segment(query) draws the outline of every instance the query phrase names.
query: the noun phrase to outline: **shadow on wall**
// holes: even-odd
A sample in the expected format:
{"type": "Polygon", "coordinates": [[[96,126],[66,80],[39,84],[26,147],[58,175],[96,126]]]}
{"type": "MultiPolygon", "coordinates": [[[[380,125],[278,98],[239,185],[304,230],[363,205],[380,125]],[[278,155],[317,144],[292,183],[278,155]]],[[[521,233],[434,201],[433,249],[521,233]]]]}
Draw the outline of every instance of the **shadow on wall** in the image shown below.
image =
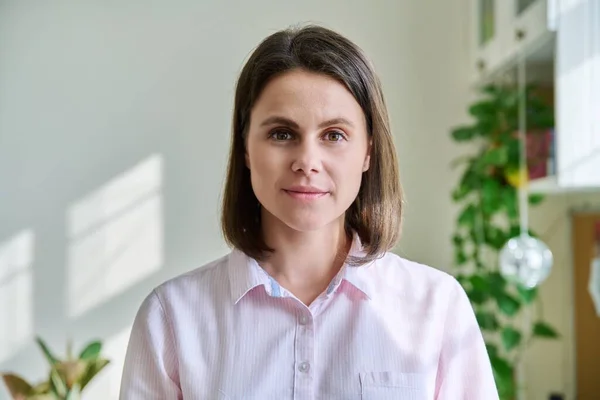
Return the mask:
{"type": "MultiPolygon", "coordinates": [[[[0,243],[0,319],[0,365],[21,371],[24,376],[31,378],[32,370],[44,373],[43,357],[39,355],[41,370],[31,364],[37,349],[33,345],[33,337],[50,322],[67,327],[67,336],[73,336],[74,341],[86,341],[91,336],[105,338],[104,354],[113,362],[86,391],[88,395],[97,398],[116,398],[127,340],[130,332],[131,310],[120,309],[121,304],[131,305],[147,292],[147,280],[164,266],[163,158],[155,153],[82,199],[78,200],[67,208],[65,218],[66,232],[53,232],[53,242],[64,236],[65,270],[48,271],[51,266],[61,264],[50,259],[36,257],[36,242],[44,242],[44,237],[36,238],[35,227],[26,228],[0,243]],[[43,296],[46,291],[51,293],[50,303],[64,305],[58,309],[45,308],[47,313],[40,322],[35,317],[35,305],[49,300],[43,296]],[[49,280],[45,280],[48,272],[56,274],[49,280]],[[136,290],[136,286],[141,284],[141,292],[136,290]]],[[[56,326],[49,334],[53,343],[60,345],[64,341],[57,338],[56,326]]],[[[57,351],[64,354],[64,348],[58,347],[57,351]]]]}

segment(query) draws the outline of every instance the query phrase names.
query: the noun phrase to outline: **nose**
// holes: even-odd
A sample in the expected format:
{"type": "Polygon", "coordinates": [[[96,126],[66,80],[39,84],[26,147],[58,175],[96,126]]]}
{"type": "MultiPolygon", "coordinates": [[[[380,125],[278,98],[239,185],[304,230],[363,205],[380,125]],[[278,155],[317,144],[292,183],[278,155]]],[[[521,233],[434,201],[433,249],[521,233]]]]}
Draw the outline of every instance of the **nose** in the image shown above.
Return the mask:
{"type": "Polygon", "coordinates": [[[322,167],[322,161],[318,145],[309,141],[305,141],[299,145],[294,153],[291,167],[294,172],[302,173],[307,176],[321,171],[322,167]]]}

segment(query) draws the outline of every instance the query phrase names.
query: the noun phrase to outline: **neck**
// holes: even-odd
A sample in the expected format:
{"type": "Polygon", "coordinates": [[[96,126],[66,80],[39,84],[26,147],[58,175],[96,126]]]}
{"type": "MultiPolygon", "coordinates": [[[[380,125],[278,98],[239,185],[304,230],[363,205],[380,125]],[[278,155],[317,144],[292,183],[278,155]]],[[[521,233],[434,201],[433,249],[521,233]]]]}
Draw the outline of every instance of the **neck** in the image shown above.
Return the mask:
{"type": "Polygon", "coordinates": [[[307,232],[299,232],[289,227],[267,212],[263,212],[263,234],[266,244],[275,251],[260,265],[282,286],[289,290],[306,303],[309,303],[320,294],[339,271],[343,264],[351,245],[351,239],[347,235],[344,228],[344,216],[319,230],[307,232]]]}

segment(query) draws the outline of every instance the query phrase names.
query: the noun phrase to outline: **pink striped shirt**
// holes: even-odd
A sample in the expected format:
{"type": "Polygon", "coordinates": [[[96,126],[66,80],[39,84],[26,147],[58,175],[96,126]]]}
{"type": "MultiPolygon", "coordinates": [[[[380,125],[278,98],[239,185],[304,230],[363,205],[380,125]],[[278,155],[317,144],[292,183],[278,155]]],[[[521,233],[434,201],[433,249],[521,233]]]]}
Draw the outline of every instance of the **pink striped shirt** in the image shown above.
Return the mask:
{"type": "MultiPolygon", "coordinates": [[[[344,266],[325,291],[308,307],[269,276],[256,262],[234,249],[230,254],[207,265],[165,282],[150,293],[141,306],[135,320],[126,356],[120,396],[121,400],[220,399],[322,399],[493,400],[498,398],[488,355],[470,303],[463,289],[450,274],[389,254],[363,267],[344,266]]],[[[357,240],[351,252],[357,253],[357,240]]]]}

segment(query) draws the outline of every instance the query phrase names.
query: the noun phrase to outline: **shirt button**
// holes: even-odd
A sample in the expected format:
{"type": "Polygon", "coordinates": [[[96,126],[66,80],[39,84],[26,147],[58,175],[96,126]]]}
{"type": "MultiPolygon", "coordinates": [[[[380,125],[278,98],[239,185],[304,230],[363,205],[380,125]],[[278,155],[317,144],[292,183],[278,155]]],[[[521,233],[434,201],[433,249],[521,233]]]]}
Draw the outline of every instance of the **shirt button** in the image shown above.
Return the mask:
{"type": "Polygon", "coordinates": [[[302,325],[306,325],[309,321],[309,318],[305,315],[301,315],[299,319],[299,323],[302,325]]]}
{"type": "Polygon", "coordinates": [[[310,368],[310,364],[307,362],[302,362],[299,366],[299,371],[302,372],[308,372],[310,368]]]}

